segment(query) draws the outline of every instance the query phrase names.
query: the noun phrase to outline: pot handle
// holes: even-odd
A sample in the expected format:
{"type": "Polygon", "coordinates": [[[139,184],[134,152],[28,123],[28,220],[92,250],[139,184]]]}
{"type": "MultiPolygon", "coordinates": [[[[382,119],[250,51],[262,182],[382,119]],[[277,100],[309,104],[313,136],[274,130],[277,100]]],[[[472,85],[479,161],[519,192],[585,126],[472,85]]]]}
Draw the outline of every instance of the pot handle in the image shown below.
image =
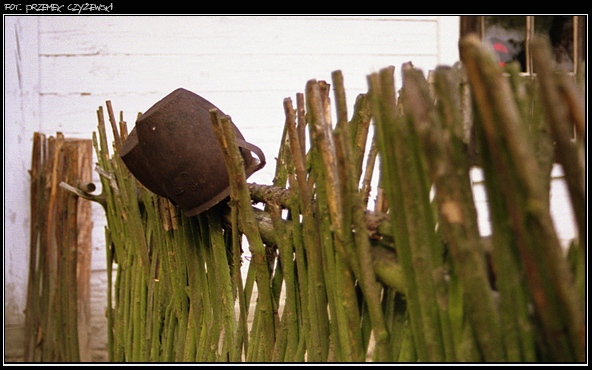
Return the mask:
{"type": "Polygon", "coordinates": [[[247,167],[245,170],[245,174],[247,178],[255,172],[264,167],[266,163],[266,160],[264,154],[259,147],[240,139],[237,139],[237,145],[241,148],[249,150],[251,152],[256,154],[259,160],[259,161],[252,165],[247,167]]]}

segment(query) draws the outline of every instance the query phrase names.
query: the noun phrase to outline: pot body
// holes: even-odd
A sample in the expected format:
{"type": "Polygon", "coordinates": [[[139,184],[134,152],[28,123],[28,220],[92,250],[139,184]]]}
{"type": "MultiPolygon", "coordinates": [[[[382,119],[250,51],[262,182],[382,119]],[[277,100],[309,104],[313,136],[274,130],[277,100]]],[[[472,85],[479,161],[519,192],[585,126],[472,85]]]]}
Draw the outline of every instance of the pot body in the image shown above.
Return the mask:
{"type": "Polygon", "coordinates": [[[158,195],[164,197],[169,197],[166,193],[159,182],[154,178],[149,169],[150,167],[146,157],[143,156],[141,148],[140,148],[136,129],[134,127],[123,144],[120,151],[120,155],[128,169],[141,184],[149,190],[158,195]]]}
{"type": "MultiPolygon", "coordinates": [[[[180,87],[155,104],[137,119],[135,128],[137,143],[131,134],[123,145],[122,158],[134,176],[148,189],[159,195],[164,195],[183,208],[188,216],[196,215],[210,208],[221,201],[229,195],[229,177],[222,151],[213,130],[209,111],[214,108],[219,109],[207,100],[196,94],[180,87]]],[[[247,177],[265,165],[265,159],[260,149],[251,144],[245,142],[238,128],[234,125],[238,145],[244,160],[247,177]],[[259,161],[251,155],[252,149],[259,157],[259,161]]]]}

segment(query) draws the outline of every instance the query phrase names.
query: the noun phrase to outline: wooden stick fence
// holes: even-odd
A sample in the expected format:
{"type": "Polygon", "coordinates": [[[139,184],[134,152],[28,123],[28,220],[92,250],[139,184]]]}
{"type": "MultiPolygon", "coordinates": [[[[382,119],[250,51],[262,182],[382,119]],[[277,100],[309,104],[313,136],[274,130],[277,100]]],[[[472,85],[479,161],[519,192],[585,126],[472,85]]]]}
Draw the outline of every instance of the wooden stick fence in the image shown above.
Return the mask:
{"type": "Polygon", "coordinates": [[[420,71],[405,64],[401,94],[396,93],[393,66],[368,76],[369,92],[357,98],[352,115],[348,115],[344,80],[340,70],[331,74],[337,121],[331,122],[330,85],[324,81],[308,80],[304,94],[296,94],[296,108],[290,98],[284,99],[285,127],[273,185],[247,184],[230,117],[215,110],[210,111],[214,131],[224,155],[231,180],[231,200],[189,219],[167,200],[152,194],[134,179],[118,156],[119,145],[128,133],[122,116],[118,128],[109,102],[108,111],[116,142],[110,155],[102,107],[98,112],[98,135],[93,136],[104,193],[92,197],[105,205],[109,288],[109,360],[115,362],[187,361],[192,362],[461,362],[536,362],[580,362],[585,360],[584,278],[583,165],[578,159],[583,147],[581,127],[573,140],[572,124],[583,127],[577,102],[582,91],[573,80],[554,74],[545,63],[550,60],[545,39],[534,42],[538,79],[523,77],[511,65],[504,75],[486,48],[470,36],[460,41],[462,66],[436,68],[431,86],[420,71]],[[579,233],[565,257],[550,217],[549,182],[555,152],[565,172],[576,215],[579,233]],[[467,159],[466,117],[474,122],[479,164],[483,167],[493,234],[488,242],[480,236],[467,159]],[[375,210],[368,209],[370,179],[380,178],[375,210]],[[241,272],[245,239],[252,257],[245,277],[241,272]],[[474,109],[461,88],[468,82],[474,109]],[[264,204],[262,209],[253,207],[253,202],[264,204]]]}

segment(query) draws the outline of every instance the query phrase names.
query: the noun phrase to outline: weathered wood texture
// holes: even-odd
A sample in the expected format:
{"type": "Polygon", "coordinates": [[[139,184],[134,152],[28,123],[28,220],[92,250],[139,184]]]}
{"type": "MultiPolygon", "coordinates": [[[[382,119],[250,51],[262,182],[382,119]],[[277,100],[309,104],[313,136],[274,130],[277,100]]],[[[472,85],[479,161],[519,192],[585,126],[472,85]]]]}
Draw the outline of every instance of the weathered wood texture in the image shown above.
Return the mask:
{"type": "Polygon", "coordinates": [[[89,201],[77,197],[61,189],[60,182],[87,184],[91,179],[92,142],[88,139],[65,139],[61,133],[46,140],[45,135],[35,133],[31,174],[31,211],[32,215],[28,294],[25,315],[25,362],[92,362],[91,344],[90,267],[92,238],[91,205],[89,201]]]}

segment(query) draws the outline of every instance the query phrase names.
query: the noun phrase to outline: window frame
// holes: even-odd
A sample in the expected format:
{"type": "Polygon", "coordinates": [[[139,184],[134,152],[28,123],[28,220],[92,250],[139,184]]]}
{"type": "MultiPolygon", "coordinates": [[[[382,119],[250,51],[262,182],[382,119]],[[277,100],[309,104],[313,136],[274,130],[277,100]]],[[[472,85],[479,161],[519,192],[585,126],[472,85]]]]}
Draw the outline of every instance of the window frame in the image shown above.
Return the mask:
{"type": "MultiPolygon", "coordinates": [[[[574,71],[569,73],[577,74],[580,68],[583,68],[586,58],[586,16],[573,16],[574,20],[574,71]]],[[[460,16],[460,36],[461,38],[469,34],[475,34],[482,39],[484,34],[484,15],[476,15],[474,16],[460,16]]],[[[534,35],[534,15],[526,15],[526,33],[525,37],[526,43],[526,70],[524,74],[533,75],[533,66],[529,43],[534,35]]]]}

